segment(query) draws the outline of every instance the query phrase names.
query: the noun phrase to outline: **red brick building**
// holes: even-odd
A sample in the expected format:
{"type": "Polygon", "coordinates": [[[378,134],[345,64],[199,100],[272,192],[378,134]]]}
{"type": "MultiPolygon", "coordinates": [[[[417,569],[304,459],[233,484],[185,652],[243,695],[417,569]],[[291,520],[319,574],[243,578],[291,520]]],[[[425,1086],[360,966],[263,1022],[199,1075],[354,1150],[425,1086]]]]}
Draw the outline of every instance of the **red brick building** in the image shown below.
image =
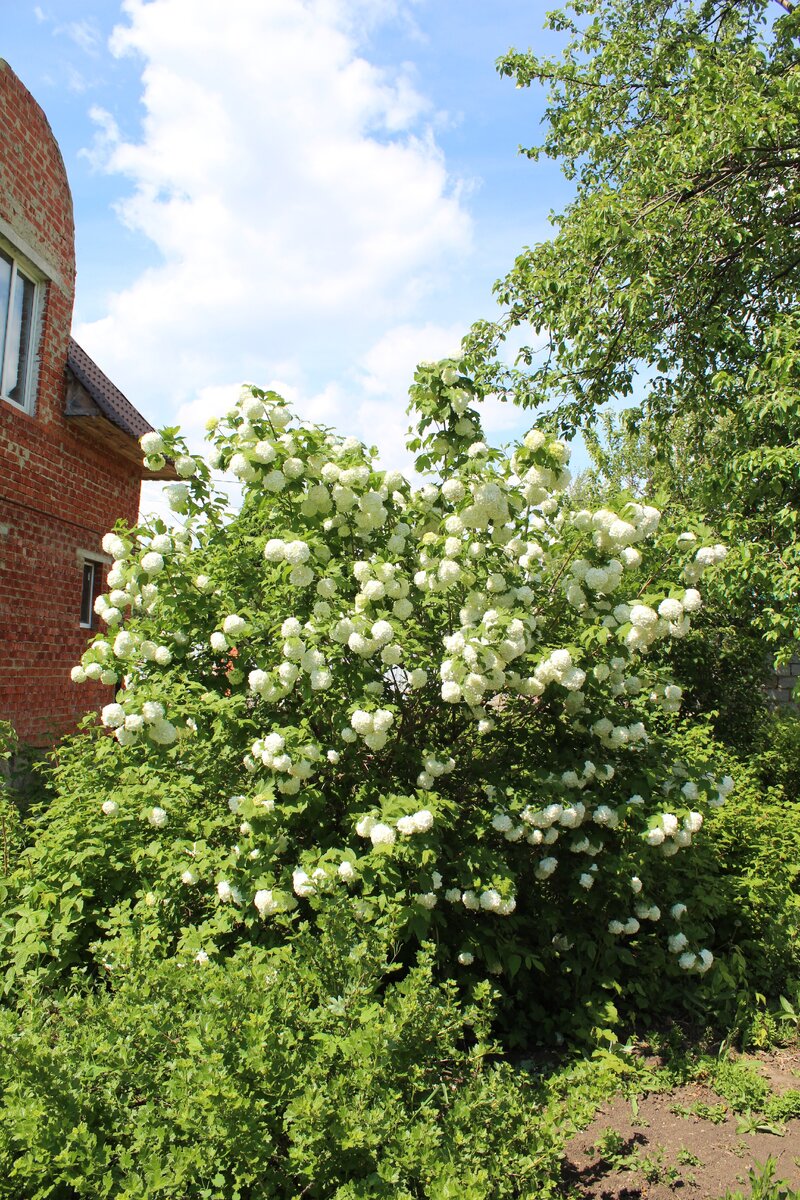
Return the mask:
{"type": "Polygon", "coordinates": [[[6,63],[0,58],[0,648],[0,720],[10,720],[23,741],[41,745],[71,727],[86,709],[108,701],[109,689],[96,685],[75,686],[70,679],[70,668],[77,662],[97,620],[91,605],[102,586],[106,558],[100,540],[121,516],[133,524],[137,519],[141,480],[155,476],[144,469],[137,438],[151,427],[70,336],[75,280],[74,226],[71,195],[62,157],[44,113],[6,63]]]}

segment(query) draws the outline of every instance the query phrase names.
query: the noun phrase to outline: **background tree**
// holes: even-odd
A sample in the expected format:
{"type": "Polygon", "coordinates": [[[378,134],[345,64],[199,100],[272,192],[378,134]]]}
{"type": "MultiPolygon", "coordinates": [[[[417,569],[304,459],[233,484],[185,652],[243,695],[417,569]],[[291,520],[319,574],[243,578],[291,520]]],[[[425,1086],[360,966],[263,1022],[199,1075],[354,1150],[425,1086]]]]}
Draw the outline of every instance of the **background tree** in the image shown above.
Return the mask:
{"type": "Polygon", "coordinates": [[[800,267],[800,83],[797,14],[785,12],[770,24],[767,0],[752,3],[581,0],[550,16],[549,27],[567,32],[569,42],[559,59],[510,50],[498,68],[524,88],[538,82],[550,88],[543,143],[524,152],[534,160],[542,153],[561,160],[566,177],[577,180],[577,198],[555,222],[553,239],[523,251],[496,290],[504,315],[473,327],[467,350],[483,384],[525,407],[549,406],[569,436],[606,404],[630,398],[651,421],[652,443],[661,454],[670,444],[672,422],[680,415],[683,435],[704,452],[693,477],[694,503],[704,506],[737,551],[729,560],[730,584],[757,627],[788,654],[797,632],[800,565],[795,530],[798,495],[798,329],[796,305],[800,267]],[[497,357],[507,336],[524,326],[534,334],[510,366],[497,357]]]}

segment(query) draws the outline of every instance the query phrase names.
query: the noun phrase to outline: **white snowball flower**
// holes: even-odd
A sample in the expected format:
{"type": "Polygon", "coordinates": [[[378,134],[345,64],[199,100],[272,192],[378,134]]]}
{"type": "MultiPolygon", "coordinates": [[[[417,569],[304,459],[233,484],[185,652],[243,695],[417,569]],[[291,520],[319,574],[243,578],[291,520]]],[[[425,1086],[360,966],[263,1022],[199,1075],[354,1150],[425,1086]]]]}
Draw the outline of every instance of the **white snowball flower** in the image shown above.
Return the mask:
{"type": "Polygon", "coordinates": [[[265,545],[263,554],[266,561],[277,563],[284,561],[285,557],[286,544],[282,539],[276,538],[270,538],[265,545]]]}
{"type": "Polygon", "coordinates": [[[209,641],[212,649],[217,653],[221,653],[228,649],[228,643],[224,634],[220,631],[214,631],[211,635],[209,641]]]}
{"type": "Polygon", "coordinates": [[[102,813],[107,816],[114,816],[118,811],[118,804],[114,801],[109,799],[103,802],[101,809],[102,813]]]}
{"type": "Polygon", "coordinates": [[[396,837],[395,830],[383,822],[373,824],[369,832],[369,836],[372,843],[375,848],[389,847],[394,844],[396,837]]]}
{"type": "Polygon", "coordinates": [[[439,900],[435,892],[431,891],[423,894],[418,894],[415,898],[416,902],[419,906],[429,910],[433,909],[439,900]]]}
{"type": "Polygon", "coordinates": [[[479,901],[481,908],[487,911],[497,911],[500,907],[502,903],[502,898],[499,892],[495,889],[487,889],[480,894],[479,901]]]}
{"type": "Polygon", "coordinates": [[[390,710],[384,709],[377,709],[372,715],[372,725],[375,733],[386,733],[394,721],[394,714],[390,710]]]}
{"type": "Polygon", "coordinates": [[[310,877],[304,870],[297,869],[293,872],[292,879],[292,883],[295,894],[302,898],[316,894],[316,888],[310,877]]]}
{"type": "Polygon", "coordinates": [[[170,745],[177,739],[177,728],[169,721],[162,718],[152,723],[148,730],[148,736],[156,743],[162,745],[170,745]]]}
{"type": "Polygon", "coordinates": [[[244,633],[248,626],[246,619],[236,614],[230,614],[224,618],[223,625],[223,631],[227,636],[236,637],[244,633]]]}
{"type": "Polygon", "coordinates": [[[354,880],[356,876],[356,872],[352,863],[348,860],[344,860],[339,865],[337,869],[338,876],[345,882],[350,882],[354,880]]]}
{"type": "Polygon", "coordinates": [[[166,448],[162,437],[157,431],[148,431],[139,439],[139,443],[145,455],[150,456],[164,454],[166,448]]]}
{"type": "Polygon", "coordinates": [[[253,669],[248,676],[248,685],[251,690],[256,693],[262,692],[267,686],[269,682],[269,677],[267,673],[260,669],[253,669]]]}
{"type": "Polygon", "coordinates": [[[704,974],[709,970],[713,963],[714,959],[712,952],[707,949],[701,949],[698,956],[700,961],[697,965],[698,974],[704,974]]]}
{"type": "Polygon", "coordinates": [[[672,935],[668,939],[668,947],[670,952],[674,954],[679,954],[684,950],[688,944],[688,939],[682,931],[672,935]]]}
{"type": "Polygon", "coordinates": [[[175,458],[175,469],[181,477],[181,479],[191,479],[193,475],[197,475],[197,462],[191,455],[183,454],[175,458]]]}
{"type": "Polygon", "coordinates": [[[156,551],[150,551],[142,556],[141,561],[142,569],[149,575],[154,575],[160,573],[164,567],[164,559],[162,555],[156,551]]]}
{"type": "Polygon", "coordinates": [[[162,808],[158,806],[152,807],[152,809],[148,817],[149,823],[156,828],[161,828],[166,825],[168,818],[167,812],[162,808]]]}
{"type": "Polygon", "coordinates": [[[685,591],[682,603],[684,609],[688,612],[695,612],[700,610],[702,606],[702,597],[696,589],[690,588],[685,591]]]}
{"type": "Polygon", "coordinates": [[[350,723],[352,727],[359,735],[364,736],[373,731],[373,715],[362,710],[355,710],[350,718],[350,723]]]}
{"type": "Polygon", "coordinates": [[[536,878],[542,880],[547,878],[553,874],[557,867],[559,861],[554,857],[545,857],[540,861],[535,870],[536,878]]]}
{"type": "Polygon", "coordinates": [[[108,728],[115,729],[123,725],[125,720],[125,713],[122,705],[115,703],[104,706],[101,712],[101,719],[104,726],[108,728]]]}
{"type": "Polygon", "coordinates": [[[682,620],[684,612],[684,607],[682,603],[675,599],[666,598],[658,606],[658,614],[663,618],[671,622],[677,622],[682,620]]]}
{"type": "Polygon", "coordinates": [[[292,571],[290,572],[288,581],[291,586],[299,588],[303,588],[308,586],[314,581],[314,573],[312,569],[305,565],[298,565],[293,567],[292,571]]]}
{"type": "Polygon", "coordinates": [[[262,918],[272,915],[278,911],[278,905],[271,889],[261,889],[255,892],[253,903],[262,918]]]}
{"type": "Polygon", "coordinates": [[[284,550],[284,554],[286,561],[293,565],[299,565],[305,563],[309,560],[311,553],[310,548],[307,543],[301,540],[296,540],[285,544],[284,550]]]}
{"type": "Polygon", "coordinates": [[[359,819],[355,826],[356,832],[359,837],[366,838],[370,837],[371,832],[377,822],[374,817],[370,815],[366,815],[359,819]]]}
{"type": "Polygon", "coordinates": [[[444,482],[441,489],[442,494],[447,501],[451,503],[458,503],[465,497],[466,491],[464,484],[459,479],[449,479],[444,482]]]}
{"type": "Polygon", "coordinates": [[[109,533],[103,536],[101,544],[104,551],[118,561],[126,558],[128,553],[128,547],[121,537],[113,533],[109,533]]]}
{"type": "Polygon", "coordinates": [[[647,605],[635,604],[630,608],[629,620],[633,626],[641,629],[648,630],[652,629],[658,622],[658,613],[647,605]]]}

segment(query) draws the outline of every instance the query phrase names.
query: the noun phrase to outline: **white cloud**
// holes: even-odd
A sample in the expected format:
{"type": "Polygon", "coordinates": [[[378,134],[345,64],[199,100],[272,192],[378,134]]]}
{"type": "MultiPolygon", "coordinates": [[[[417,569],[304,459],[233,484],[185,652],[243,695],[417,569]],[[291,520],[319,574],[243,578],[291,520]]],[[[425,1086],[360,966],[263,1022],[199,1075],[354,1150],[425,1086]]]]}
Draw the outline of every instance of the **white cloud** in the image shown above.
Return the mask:
{"type": "MultiPolygon", "coordinates": [[[[416,87],[412,67],[378,68],[365,57],[365,36],[378,22],[412,20],[407,0],[189,0],[124,0],[127,22],[113,32],[112,51],[141,57],[144,118],[138,141],[120,131],[111,115],[97,108],[94,161],[129,179],[129,192],[118,208],[122,220],[156,244],[163,262],[142,271],[132,285],[110,297],[105,315],[78,328],[76,335],[138,406],[156,423],[195,417],[230,380],[284,381],[309,417],[375,427],[377,410],[402,416],[414,362],[439,353],[428,315],[447,292],[448,267],[470,252],[471,221],[430,129],[437,116],[416,87]],[[387,374],[378,361],[389,354],[397,365],[387,374]],[[416,358],[411,346],[432,346],[416,358]]],[[[464,329],[446,331],[456,347],[464,329]]]]}

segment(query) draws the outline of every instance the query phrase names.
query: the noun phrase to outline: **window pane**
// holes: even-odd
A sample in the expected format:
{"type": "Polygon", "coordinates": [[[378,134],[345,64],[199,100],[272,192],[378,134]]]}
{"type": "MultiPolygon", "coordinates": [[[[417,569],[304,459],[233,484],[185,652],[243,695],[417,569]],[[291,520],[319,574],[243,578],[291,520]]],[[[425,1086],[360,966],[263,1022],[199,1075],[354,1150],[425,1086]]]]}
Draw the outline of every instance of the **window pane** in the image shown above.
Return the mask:
{"type": "Polygon", "coordinates": [[[3,387],[6,395],[20,405],[25,403],[25,386],[31,342],[35,285],[17,269],[7,333],[3,387]]]}
{"type": "Polygon", "coordinates": [[[0,250],[0,369],[4,360],[4,354],[5,334],[7,322],[12,272],[12,261],[4,252],[0,250]]]}
{"type": "Polygon", "coordinates": [[[91,627],[92,623],[94,592],[95,562],[86,561],[83,566],[83,578],[80,623],[81,627],[91,627]]]}

